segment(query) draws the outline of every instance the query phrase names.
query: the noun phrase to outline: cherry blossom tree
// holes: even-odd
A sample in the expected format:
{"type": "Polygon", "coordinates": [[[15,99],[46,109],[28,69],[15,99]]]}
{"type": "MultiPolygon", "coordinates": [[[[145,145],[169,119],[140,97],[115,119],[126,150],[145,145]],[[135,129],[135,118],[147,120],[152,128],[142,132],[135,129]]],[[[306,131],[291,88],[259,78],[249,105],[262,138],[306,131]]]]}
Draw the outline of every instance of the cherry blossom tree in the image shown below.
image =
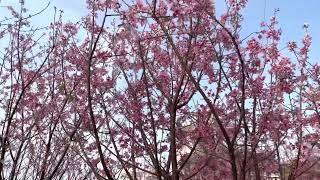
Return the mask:
{"type": "Polygon", "coordinates": [[[262,23],[259,31],[243,37],[241,31],[243,18],[242,11],[246,6],[247,0],[227,0],[224,14],[217,16],[214,0],[151,0],[121,1],[87,0],[87,16],[69,22],[64,19],[63,12],[49,5],[36,14],[29,14],[22,0],[19,8],[8,7],[9,17],[0,21],[0,41],[3,42],[0,74],[1,82],[1,118],[0,179],[127,179],[134,180],[151,178],[161,180],[198,179],[253,179],[260,180],[277,173],[281,179],[297,179],[308,176],[317,165],[320,157],[318,139],[320,114],[319,109],[320,65],[310,63],[309,53],[312,39],[307,30],[300,43],[292,41],[284,46],[280,42],[282,31],[278,24],[276,12],[270,20],[262,23]],[[50,8],[54,10],[51,23],[45,27],[33,28],[32,17],[44,14],[50,8]]]}

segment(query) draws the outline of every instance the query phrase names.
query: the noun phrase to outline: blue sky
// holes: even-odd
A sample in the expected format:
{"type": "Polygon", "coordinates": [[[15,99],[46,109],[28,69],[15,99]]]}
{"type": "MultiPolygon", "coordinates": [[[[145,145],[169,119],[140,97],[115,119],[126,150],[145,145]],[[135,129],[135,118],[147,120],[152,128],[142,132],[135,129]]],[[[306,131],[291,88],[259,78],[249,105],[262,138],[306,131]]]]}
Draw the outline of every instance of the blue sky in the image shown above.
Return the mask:
{"type": "MultiPolygon", "coordinates": [[[[302,27],[305,22],[310,23],[309,31],[313,38],[313,44],[311,50],[311,58],[313,62],[319,61],[320,55],[318,51],[320,47],[320,26],[319,22],[320,12],[320,0],[248,0],[249,2],[244,11],[245,20],[243,23],[243,29],[242,34],[245,35],[255,31],[259,30],[260,24],[261,21],[270,19],[269,18],[273,15],[274,9],[279,8],[280,10],[277,14],[283,34],[281,41],[283,44],[291,40],[300,41],[305,31],[302,27]]],[[[48,10],[42,15],[34,18],[33,21],[37,24],[45,24],[51,20],[52,20],[53,6],[64,11],[64,19],[67,20],[77,19],[86,13],[86,7],[85,0],[51,0],[51,4],[48,10]]],[[[27,8],[34,12],[37,11],[46,6],[49,0],[25,0],[27,8]]],[[[13,5],[20,0],[1,0],[0,4],[0,12],[4,12],[4,8],[2,6],[13,5]]],[[[224,0],[216,0],[217,12],[221,11],[224,0]]],[[[0,18],[2,18],[4,13],[0,13],[0,18]]]]}

